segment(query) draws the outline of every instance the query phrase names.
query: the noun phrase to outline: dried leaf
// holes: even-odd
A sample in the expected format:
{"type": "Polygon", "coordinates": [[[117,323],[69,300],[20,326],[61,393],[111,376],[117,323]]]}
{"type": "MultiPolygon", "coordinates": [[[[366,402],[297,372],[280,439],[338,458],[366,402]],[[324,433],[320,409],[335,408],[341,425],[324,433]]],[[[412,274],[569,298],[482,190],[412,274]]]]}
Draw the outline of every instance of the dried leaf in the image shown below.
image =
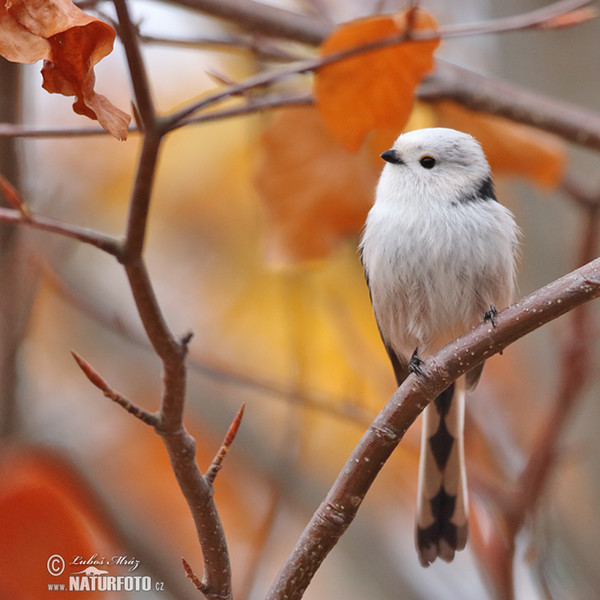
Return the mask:
{"type": "MultiPolygon", "coordinates": [[[[374,129],[387,129],[401,131],[410,116],[416,87],[424,76],[433,68],[433,54],[439,43],[439,39],[426,41],[402,43],[364,52],[338,62],[321,67],[316,74],[314,89],[319,112],[329,132],[350,151],[356,152],[366,135],[374,129]]],[[[375,17],[355,21],[337,28],[321,45],[320,52],[324,57],[399,35],[406,30],[408,12],[393,16],[375,17]]],[[[412,22],[413,31],[436,30],[436,21],[426,12],[418,9],[412,22]]]]}
{"type": "Polygon", "coordinates": [[[526,125],[520,124],[498,116],[475,112],[449,101],[445,101],[434,104],[438,125],[454,128],[472,134],[482,145],[492,169],[498,173],[524,176],[542,187],[552,189],[556,188],[562,181],[566,164],[566,156],[564,146],[557,137],[526,125]]]}
{"type": "Polygon", "coordinates": [[[0,41],[0,55],[13,62],[30,63],[44,60],[42,71],[44,89],[51,93],[58,93],[77,98],[73,106],[75,112],[97,120],[101,126],[119,140],[126,139],[130,116],[114,106],[107,98],[94,92],[95,78],[93,67],[113,49],[115,32],[109,25],[83,12],[69,0],[13,0],[0,9],[0,27],[3,31],[0,41]]]}
{"type": "MultiPolygon", "coordinates": [[[[264,133],[261,142],[261,155],[255,174],[255,184],[265,204],[267,215],[268,256],[273,262],[287,264],[323,258],[336,248],[342,238],[361,229],[372,202],[374,190],[381,165],[371,146],[354,155],[339,145],[325,129],[314,107],[301,107],[281,111],[264,133]]],[[[380,147],[379,152],[387,147],[394,137],[393,133],[380,147]]]]}

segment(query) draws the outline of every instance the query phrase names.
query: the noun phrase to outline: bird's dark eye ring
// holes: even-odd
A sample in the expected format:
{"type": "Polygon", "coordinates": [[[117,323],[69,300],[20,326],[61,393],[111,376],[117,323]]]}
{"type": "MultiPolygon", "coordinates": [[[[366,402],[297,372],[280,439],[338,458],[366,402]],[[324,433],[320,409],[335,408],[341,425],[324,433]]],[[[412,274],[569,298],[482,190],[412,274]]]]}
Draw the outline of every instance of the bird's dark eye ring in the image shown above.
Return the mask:
{"type": "Polygon", "coordinates": [[[426,169],[432,169],[436,164],[436,160],[432,157],[428,155],[424,155],[426,156],[421,157],[419,161],[422,167],[426,169]]]}

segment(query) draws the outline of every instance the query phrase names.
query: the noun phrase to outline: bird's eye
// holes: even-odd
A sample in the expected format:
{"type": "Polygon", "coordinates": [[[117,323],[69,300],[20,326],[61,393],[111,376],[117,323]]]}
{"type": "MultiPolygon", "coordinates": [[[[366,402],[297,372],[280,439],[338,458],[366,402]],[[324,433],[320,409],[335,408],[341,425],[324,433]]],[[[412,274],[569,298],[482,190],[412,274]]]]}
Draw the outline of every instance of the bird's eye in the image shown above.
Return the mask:
{"type": "Polygon", "coordinates": [[[426,169],[432,169],[436,164],[436,160],[432,157],[428,155],[424,155],[426,156],[421,157],[419,161],[422,167],[426,169]]]}

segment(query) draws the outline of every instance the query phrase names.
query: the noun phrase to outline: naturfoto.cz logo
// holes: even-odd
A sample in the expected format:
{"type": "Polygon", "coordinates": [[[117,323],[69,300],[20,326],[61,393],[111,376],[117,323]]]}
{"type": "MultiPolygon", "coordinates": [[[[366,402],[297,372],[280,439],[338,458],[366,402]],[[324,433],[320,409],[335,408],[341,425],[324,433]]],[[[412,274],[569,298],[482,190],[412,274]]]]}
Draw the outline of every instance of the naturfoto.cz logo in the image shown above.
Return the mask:
{"type": "MultiPolygon", "coordinates": [[[[95,591],[106,592],[115,591],[119,592],[148,591],[164,591],[164,582],[160,581],[153,582],[151,576],[131,574],[140,564],[139,560],[122,555],[118,555],[108,558],[95,554],[90,557],[74,556],[68,563],[71,571],[66,581],[48,583],[48,591],[95,591]],[[122,575],[113,574],[107,567],[115,567],[126,567],[128,574],[122,575]]],[[[49,574],[54,577],[59,577],[64,574],[67,569],[67,563],[64,558],[57,553],[48,558],[46,566],[49,574]]]]}

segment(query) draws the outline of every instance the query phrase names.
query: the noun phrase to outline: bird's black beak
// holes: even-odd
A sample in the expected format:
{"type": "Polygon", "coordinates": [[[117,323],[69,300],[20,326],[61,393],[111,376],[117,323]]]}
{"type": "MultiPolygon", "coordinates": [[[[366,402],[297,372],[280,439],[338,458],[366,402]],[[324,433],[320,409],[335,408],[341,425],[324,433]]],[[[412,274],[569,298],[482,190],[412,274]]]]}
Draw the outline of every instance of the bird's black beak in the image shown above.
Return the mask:
{"type": "Polygon", "coordinates": [[[380,156],[383,160],[391,164],[403,164],[403,162],[398,154],[395,150],[391,149],[382,153],[380,156]]]}

